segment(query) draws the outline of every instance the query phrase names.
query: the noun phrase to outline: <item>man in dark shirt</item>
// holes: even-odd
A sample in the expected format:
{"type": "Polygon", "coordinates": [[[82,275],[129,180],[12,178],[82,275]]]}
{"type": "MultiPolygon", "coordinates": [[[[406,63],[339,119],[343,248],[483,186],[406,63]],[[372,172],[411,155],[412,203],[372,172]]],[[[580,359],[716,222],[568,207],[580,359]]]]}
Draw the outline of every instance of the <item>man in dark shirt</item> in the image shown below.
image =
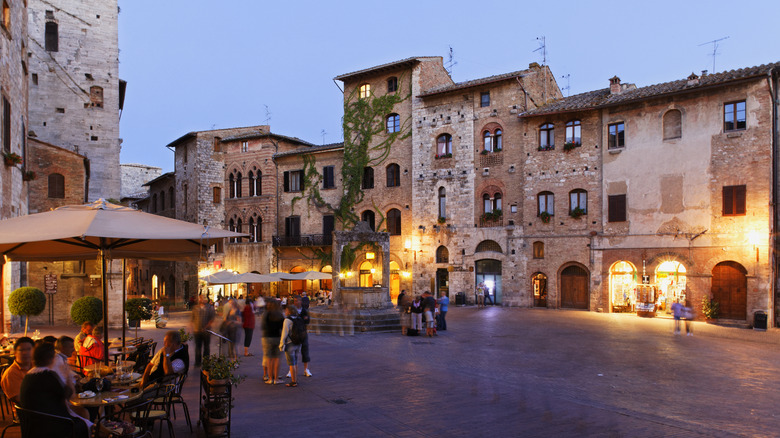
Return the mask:
{"type": "Polygon", "coordinates": [[[187,373],[189,366],[189,358],[188,349],[182,344],[179,331],[171,330],[166,333],[164,340],[164,346],[155,356],[147,366],[142,379],[142,388],[166,375],[187,373]]]}
{"type": "Polygon", "coordinates": [[[429,290],[423,293],[422,307],[426,323],[426,335],[430,337],[434,336],[434,331],[435,323],[434,314],[436,305],[436,301],[433,297],[429,290]]]}

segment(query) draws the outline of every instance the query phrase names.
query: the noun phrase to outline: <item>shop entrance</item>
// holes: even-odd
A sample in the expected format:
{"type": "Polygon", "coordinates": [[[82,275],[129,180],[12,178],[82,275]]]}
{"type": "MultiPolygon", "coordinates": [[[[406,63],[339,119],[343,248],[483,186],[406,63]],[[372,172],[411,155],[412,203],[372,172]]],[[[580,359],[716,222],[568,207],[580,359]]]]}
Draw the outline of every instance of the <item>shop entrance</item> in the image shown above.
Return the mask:
{"type": "Polygon", "coordinates": [[[565,268],[561,273],[561,307],[565,308],[588,309],[588,281],[588,271],[579,266],[573,265],[565,268]]]}
{"type": "Polygon", "coordinates": [[[631,263],[624,261],[618,261],[610,269],[610,295],[612,312],[634,312],[637,300],[636,295],[637,274],[635,268],[631,263]]]}
{"type": "Polygon", "coordinates": [[[532,277],[532,285],[534,300],[534,307],[547,307],[547,277],[544,273],[536,272],[532,277]]]}
{"type": "Polygon", "coordinates": [[[656,269],[655,275],[656,279],[655,283],[657,287],[656,294],[657,311],[671,314],[671,305],[677,300],[684,304],[687,298],[686,293],[687,279],[685,266],[677,261],[664,261],[656,269]]]}
{"type": "Polygon", "coordinates": [[[436,296],[437,298],[444,294],[445,296],[449,296],[449,273],[448,269],[444,268],[438,268],[436,272],[436,296]]]}
{"type": "Polygon", "coordinates": [[[476,278],[475,280],[477,285],[484,283],[486,287],[485,303],[500,304],[502,299],[502,277],[501,272],[502,266],[499,260],[490,259],[476,260],[476,278]]]}
{"type": "Polygon", "coordinates": [[[397,302],[397,298],[400,293],[400,266],[395,261],[391,261],[389,265],[390,271],[390,296],[391,302],[395,303],[397,302]]]}
{"type": "Polygon", "coordinates": [[[712,285],[711,289],[713,300],[719,303],[719,317],[726,319],[746,320],[747,315],[746,308],[747,271],[743,266],[736,262],[728,261],[719,263],[713,268],[712,275],[712,285]]]}

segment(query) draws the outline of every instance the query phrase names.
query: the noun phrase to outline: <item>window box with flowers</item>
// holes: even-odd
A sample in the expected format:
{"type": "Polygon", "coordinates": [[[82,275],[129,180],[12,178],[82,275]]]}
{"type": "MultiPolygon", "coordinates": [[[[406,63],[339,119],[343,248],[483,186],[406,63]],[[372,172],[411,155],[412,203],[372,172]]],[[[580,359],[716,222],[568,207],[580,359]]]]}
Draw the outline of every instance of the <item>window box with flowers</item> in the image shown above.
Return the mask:
{"type": "Polygon", "coordinates": [[[6,166],[15,166],[21,164],[22,164],[22,157],[15,153],[11,152],[4,152],[3,155],[4,162],[6,166]]]}
{"type": "Polygon", "coordinates": [[[581,143],[577,142],[573,142],[569,141],[571,142],[565,142],[563,148],[565,152],[571,151],[572,150],[576,148],[581,146],[581,143]]]}
{"type": "Polygon", "coordinates": [[[539,216],[542,222],[546,224],[549,223],[550,223],[552,216],[551,214],[545,211],[539,214],[539,216]]]}
{"type": "Polygon", "coordinates": [[[440,154],[435,155],[435,159],[452,158],[452,153],[448,153],[438,155],[440,154]]]}
{"type": "Polygon", "coordinates": [[[482,214],[481,219],[484,221],[493,221],[498,220],[502,218],[503,213],[501,209],[496,209],[490,212],[486,212],[482,214]]]}
{"type": "Polygon", "coordinates": [[[582,216],[586,214],[585,210],[580,207],[577,207],[572,210],[571,210],[569,214],[572,218],[577,219],[581,218],[582,216]]]}
{"type": "Polygon", "coordinates": [[[23,172],[23,180],[26,181],[31,181],[36,179],[36,175],[34,171],[28,170],[23,172]]]}

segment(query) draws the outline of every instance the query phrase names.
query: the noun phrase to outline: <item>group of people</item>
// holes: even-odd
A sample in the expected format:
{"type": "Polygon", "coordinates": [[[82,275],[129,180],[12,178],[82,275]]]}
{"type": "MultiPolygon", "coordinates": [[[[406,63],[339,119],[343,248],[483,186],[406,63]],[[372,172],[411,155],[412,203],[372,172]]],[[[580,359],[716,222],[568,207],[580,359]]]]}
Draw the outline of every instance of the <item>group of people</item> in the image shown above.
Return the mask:
{"type": "Polygon", "coordinates": [[[423,317],[425,324],[425,332],[426,336],[431,337],[436,336],[438,330],[447,330],[446,315],[448,311],[449,297],[443,292],[438,300],[434,298],[430,291],[426,291],[421,295],[415,296],[412,300],[412,297],[406,294],[406,290],[402,290],[397,299],[397,307],[400,313],[400,318],[402,334],[416,336],[423,330],[423,317]]]}
{"type": "MultiPolygon", "coordinates": [[[[230,341],[226,346],[228,356],[233,360],[238,359],[238,346],[239,334],[243,332],[244,356],[252,356],[249,350],[253,339],[256,321],[254,301],[231,298],[225,298],[221,306],[222,322],[217,329],[219,334],[230,341]]],[[[213,331],[216,317],[216,311],[213,305],[201,294],[197,299],[197,304],[192,307],[192,316],[191,320],[195,342],[195,366],[201,366],[202,356],[210,354],[210,335],[209,331],[213,331]]]]}
{"type": "Polygon", "coordinates": [[[683,303],[679,300],[675,300],[671,307],[675,324],[674,327],[674,335],[681,335],[681,321],[685,319],[685,324],[686,336],[693,336],[693,327],[692,323],[693,317],[693,311],[692,306],[683,303]]]}

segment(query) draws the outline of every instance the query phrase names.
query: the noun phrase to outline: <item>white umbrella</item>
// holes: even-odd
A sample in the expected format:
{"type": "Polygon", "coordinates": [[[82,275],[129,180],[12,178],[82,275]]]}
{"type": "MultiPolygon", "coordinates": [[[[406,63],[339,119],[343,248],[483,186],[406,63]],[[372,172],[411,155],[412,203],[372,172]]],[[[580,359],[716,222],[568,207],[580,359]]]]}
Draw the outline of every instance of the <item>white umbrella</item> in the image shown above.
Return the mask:
{"type": "Polygon", "coordinates": [[[330,280],[333,278],[331,273],[327,273],[315,271],[306,271],[297,273],[289,274],[283,279],[290,280],[330,280]]]}
{"type": "Polygon", "coordinates": [[[246,273],[238,276],[241,283],[268,283],[281,281],[283,280],[275,276],[253,273],[246,273]]]}
{"type": "Polygon", "coordinates": [[[210,284],[227,284],[240,283],[245,282],[240,279],[240,275],[238,273],[226,270],[222,270],[209,275],[199,277],[199,279],[204,281],[210,284]]]}

